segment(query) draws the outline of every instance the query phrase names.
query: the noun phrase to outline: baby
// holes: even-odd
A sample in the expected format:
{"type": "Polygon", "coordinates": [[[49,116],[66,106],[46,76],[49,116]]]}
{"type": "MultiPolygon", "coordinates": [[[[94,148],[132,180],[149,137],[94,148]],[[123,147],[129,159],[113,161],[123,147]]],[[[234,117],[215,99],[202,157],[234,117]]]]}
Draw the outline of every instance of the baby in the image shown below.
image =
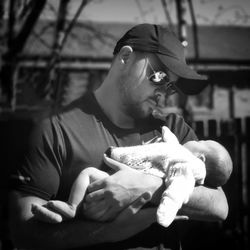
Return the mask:
{"type": "Polygon", "coordinates": [[[231,175],[232,169],[232,162],[228,152],[223,146],[216,142],[211,140],[201,141],[190,141],[183,145],[180,145],[176,137],[167,127],[163,127],[162,132],[162,138],[164,142],[150,144],[139,146],[110,148],[109,153],[110,157],[115,160],[125,164],[135,169],[164,178],[166,188],[162,195],[161,201],[157,210],[157,222],[163,226],[167,227],[171,224],[182,205],[188,202],[190,196],[193,191],[195,184],[208,186],[216,188],[225,184],[231,175]]]}
{"type": "MultiPolygon", "coordinates": [[[[135,146],[110,148],[107,153],[109,157],[126,165],[136,170],[164,178],[166,187],[157,210],[157,219],[158,223],[165,227],[169,226],[175,218],[176,214],[183,204],[187,203],[196,183],[200,185],[204,184],[211,187],[216,187],[221,186],[227,182],[232,170],[232,161],[226,149],[218,143],[214,141],[191,141],[181,146],[176,137],[167,127],[162,127],[162,141],[157,143],[135,146]]],[[[63,220],[74,218],[78,212],[83,213],[86,218],[102,221],[102,216],[104,212],[100,211],[96,216],[92,217],[86,213],[82,204],[88,185],[94,181],[109,176],[107,173],[95,168],[86,168],[79,174],[72,187],[68,202],[56,201],[50,201],[43,206],[35,205],[32,206],[32,211],[35,217],[40,220],[52,223],[59,223],[63,220]]]]}

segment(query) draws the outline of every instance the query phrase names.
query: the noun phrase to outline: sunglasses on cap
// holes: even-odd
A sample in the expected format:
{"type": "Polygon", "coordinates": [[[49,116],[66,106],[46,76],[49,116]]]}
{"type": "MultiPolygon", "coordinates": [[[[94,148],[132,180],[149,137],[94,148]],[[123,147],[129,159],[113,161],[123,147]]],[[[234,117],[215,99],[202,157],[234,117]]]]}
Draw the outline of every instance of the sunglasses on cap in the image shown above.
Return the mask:
{"type": "Polygon", "coordinates": [[[150,64],[150,60],[147,60],[150,68],[153,73],[148,76],[147,79],[154,85],[158,87],[164,87],[166,92],[169,94],[167,95],[172,95],[176,93],[177,91],[176,86],[175,88],[174,82],[170,80],[170,78],[168,74],[162,71],[155,71],[153,68],[151,62],[150,64]]]}

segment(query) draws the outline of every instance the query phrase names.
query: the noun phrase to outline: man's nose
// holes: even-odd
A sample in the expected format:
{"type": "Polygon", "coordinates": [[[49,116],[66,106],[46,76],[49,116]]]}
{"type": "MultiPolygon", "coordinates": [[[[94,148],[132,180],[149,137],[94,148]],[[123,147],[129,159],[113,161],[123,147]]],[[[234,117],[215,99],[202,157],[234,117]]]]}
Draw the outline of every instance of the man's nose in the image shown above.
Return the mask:
{"type": "Polygon", "coordinates": [[[157,99],[157,106],[161,108],[167,107],[166,106],[166,92],[164,88],[158,88],[160,89],[156,89],[155,94],[155,95],[157,99]]]}

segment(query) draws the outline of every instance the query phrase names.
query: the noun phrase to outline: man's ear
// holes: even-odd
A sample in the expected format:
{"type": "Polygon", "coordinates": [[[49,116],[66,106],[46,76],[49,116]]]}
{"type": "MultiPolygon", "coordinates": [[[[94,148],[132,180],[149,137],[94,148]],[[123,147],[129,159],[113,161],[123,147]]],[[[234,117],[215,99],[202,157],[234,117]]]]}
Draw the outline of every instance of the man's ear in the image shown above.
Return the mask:
{"type": "Polygon", "coordinates": [[[128,61],[133,51],[132,47],[130,46],[124,46],[120,49],[119,54],[119,60],[122,64],[126,64],[128,61]]]}

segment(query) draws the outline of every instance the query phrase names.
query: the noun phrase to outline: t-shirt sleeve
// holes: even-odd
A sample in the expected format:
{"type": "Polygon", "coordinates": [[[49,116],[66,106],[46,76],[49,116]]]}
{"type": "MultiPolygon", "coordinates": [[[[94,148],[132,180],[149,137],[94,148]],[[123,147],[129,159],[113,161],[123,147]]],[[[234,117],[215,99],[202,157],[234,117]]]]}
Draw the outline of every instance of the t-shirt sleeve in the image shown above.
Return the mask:
{"type": "Polygon", "coordinates": [[[198,139],[193,129],[184,121],[183,117],[180,116],[176,114],[169,114],[166,118],[166,123],[165,125],[175,134],[178,139],[180,143],[180,144],[184,144],[189,141],[193,140],[197,141],[198,139]]]}
{"type": "Polygon", "coordinates": [[[15,168],[13,170],[10,176],[10,189],[24,192],[30,195],[34,195],[46,200],[53,199],[56,195],[58,191],[60,183],[61,169],[63,158],[63,150],[64,146],[55,122],[51,119],[47,119],[34,127],[29,138],[28,147],[22,158],[22,162],[15,168]]]}

